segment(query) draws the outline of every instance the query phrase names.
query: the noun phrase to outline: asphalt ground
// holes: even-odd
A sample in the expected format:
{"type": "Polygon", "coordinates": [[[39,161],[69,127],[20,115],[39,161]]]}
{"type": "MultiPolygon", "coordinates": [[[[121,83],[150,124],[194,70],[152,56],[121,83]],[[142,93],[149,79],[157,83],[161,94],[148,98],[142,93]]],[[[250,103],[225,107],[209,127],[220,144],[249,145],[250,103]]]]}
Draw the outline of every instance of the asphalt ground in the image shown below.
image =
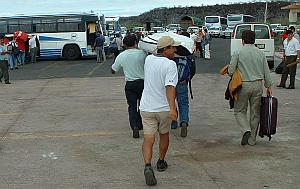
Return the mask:
{"type": "MultiPolygon", "coordinates": [[[[43,61],[37,64],[23,66],[18,70],[11,71],[12,85],[0,85],[0,188],[7,189],[73,189],[148,188],[145,184],[143,173],[143,160],[141,150],[143,135],[138,139],[133,140],[128,121],[127,106],[124,94],[124,78],[120,76],[112,76],[109,71],[110,67],[109,62],[99,65],[92,60],[69,61],[43,61]]],[[[212,43],[212,59],[208,61],[201,60],[197,64],[197,73],[193,80],[194,99],[190,103],[190,124],[187,138],[180,138],[180,129],[172,130],[170,134],[170,146],[166,158],[170,166],[164,173],[155,172],[158,182],[157,186],[152,188],[233,189],[261,189],[265,188],[276,189],[298,189],[300,185],[299,177],[300,173],[300,140],[299,95],[300,83],[296,81],[296,90],[291,90],[274,88],[273,93],[279,99],[278,120],[278,128],[277,133],[270,142],[265,138],[258,138],[257,146],[240,146],[241,136],[233,115],[233,111],[229,109],[228,102],[224,100],[224,93],[229,77],[216,74],[221,66],[229,61],[229,49],[223,47],[227,40],[217,39],[212,43]],[[224,50],[218,53],[217,49],[224,50]]],[[[158,145],[156,141],[152,164],[155,165],[158,155],[158,145]]],[[[276,73],[270,73],[275,85],[281,77],[276,73]]]]}
{"type": "MultiPolygon", "coordinates": [[[[80,60],[70,61],[64,60],[40,61],[36,64],[29,64],[22,66],[17,70],[10,70],[10,76],[11,80],[26,80],[43,79],[60,78],[64,78],[105,77],[110,77],[121,76],[123,75],[122,71],[113,76],[111,73],[111,66],[115,57],[111,56],[105,63],[101,64],[97,64],[94,58],[89,58],[80,60]]],[[[230,51],[230,39],[214,39],[211,48],[211,60],[200,59],[198,51],[198,57],[196,58],[197,68],[196,73],[216,73],[226,64],[230,62],[230,56],[227,55],[230,51]]]]}

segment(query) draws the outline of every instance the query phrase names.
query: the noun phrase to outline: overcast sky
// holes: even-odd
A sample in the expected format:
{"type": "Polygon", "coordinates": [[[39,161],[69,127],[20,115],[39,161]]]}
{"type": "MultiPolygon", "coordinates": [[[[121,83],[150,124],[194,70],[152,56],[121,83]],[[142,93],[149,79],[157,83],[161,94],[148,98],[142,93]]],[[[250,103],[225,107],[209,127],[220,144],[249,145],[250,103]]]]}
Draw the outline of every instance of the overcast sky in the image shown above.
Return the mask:
{"type": "Polygon", "coordinates": [[[45,13],[51,13],[74,12],[85,12],[91,10],[101,13],[108,16],[125,16],[138,15],[142,13],[158,7],[172,7],[181,5],[182,6],[201,6],[202,4],[206,5],[221,4],[225,4],[235,2],[246,2],[250,0],[10,0],[0,0],[1,4],[1,8],[0,15],[30,14],[45,13]]]}

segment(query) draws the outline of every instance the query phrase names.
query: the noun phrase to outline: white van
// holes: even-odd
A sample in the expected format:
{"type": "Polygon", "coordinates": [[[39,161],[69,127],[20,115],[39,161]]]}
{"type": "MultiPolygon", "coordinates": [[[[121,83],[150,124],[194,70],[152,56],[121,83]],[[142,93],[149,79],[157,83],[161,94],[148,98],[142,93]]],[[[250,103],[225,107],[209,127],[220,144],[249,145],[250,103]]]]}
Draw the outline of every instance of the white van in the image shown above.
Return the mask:
{"type": "Polygon", "coordinates": [[[265,53],[268,63],[270,69],[274,68],[274,55],[275,53],[274,40],[272,37],[272,32],[270,26],[266,24],[260,23],[243,23],[241,24],[237,24],[234,29],[233,34],[233,36],[231,40],[231,54],[232,56],[234,52],[238,51],[243,47],[242,42],[241,35],[242,37],[242,32],[246,30],[251,30],[255,32],[255,38],[256,36],[255,45],[265,53]]]}

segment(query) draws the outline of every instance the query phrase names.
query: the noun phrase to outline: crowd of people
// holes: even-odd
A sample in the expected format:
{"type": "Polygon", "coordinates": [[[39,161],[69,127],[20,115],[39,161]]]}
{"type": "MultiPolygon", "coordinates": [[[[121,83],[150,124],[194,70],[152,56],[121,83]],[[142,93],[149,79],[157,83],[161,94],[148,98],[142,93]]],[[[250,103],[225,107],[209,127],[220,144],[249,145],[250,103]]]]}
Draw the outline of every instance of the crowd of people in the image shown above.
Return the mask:
{"type": "Polygon", "coordinates": [[[5,84],[12,84],[9,80],[9,73],[8,69],[13,70],[20,68],[18,67],[26,64],[24,63],[36,63],[37,61],[36,57],[38,56],[39,48],[39,40],[37,35],[34,35],[29,37],[28,38],[27,33],[25,37],[26,38],[22,37],[22,33],[18,33],[16,37],[15,35],[10,41],[6,38],[4,34],[0,34],[1,45],[0,46],[0,53],[1,51],[0,58],[1,62],[0,64],[1,70],[0,81],[1,83],[4,76],[5,84]]]}
{"type": "MultiPolygon", "coordinates": [[[[186,31],[182,31],[178,34],[192,38],[195,42],[195,46],[194,53],[189,56],[180,56],[176,55],[176,50],[180,43],[168,36],[162,36],[157,43],[157,53],[148,55],[142,50],[137,48],[136,40],[136,36],[131,34],[127,35],[123,40],[125,51],[119,54],[116,58],[111,68],[113,73],[118,72],[122,67],[125,77],[125,92],[128,105],[129,122],[133,133],[133,138],[139,138],[139,131],[143,129],[144,135],[144,141],[142,146],[142,150],[145,164],[144,171],[145,180],[147,185],[156,185],[157,181],[155,177],[154,170],[151,164],[155,134],[159,132],[159,157],[156,163],[156,171],[165,171],[168,165],[165,159],[169,144],[169,133],[170,129],[177,129],[179,124],[181,130],[180,137],[187,137],[187,129],[189,125],[189,111],[188,82],[194,75],[192,67],[195,66],[194,57],[199,50],[201,57],[206,58],[205,52],[209,47],[209,40],[207,32],[204,30],[196,34],[192,32],[191,34],[186,31]],[[185,64],[189,68],[188,75],[184,77],[185,64]]],[[[225,73],[232,77],[237,74],[240,79],[240,86],[238,87],[237,98],[232,105],[237,123],[240,127],[241,133],[241,145],[248,145],[252,146],[256,145],[256,139],[260,117],[261,98],[263,94],[263,86],[265,87],[267,96],[272,96],[272,82],[270,72],[265,54],[255,46],[255,32],[246,29],[241,35],[243,47],[231,57],[230,65],[227,65],[225,73]],[[250,120],[247,119],[248,105],[250,105],[250,120]]],[[[282,83],[277,87],[285,87],[285,80],[290,73],[291,83],[289,89],[295,88],[295,83],[294,78],[296,66],[290,67],[288,65],[293,62],[300,63],[300,50],[298,38],[293,31],[287,30],[287,38],[284,43],[286,67],[282,75],[282,83]]]]}

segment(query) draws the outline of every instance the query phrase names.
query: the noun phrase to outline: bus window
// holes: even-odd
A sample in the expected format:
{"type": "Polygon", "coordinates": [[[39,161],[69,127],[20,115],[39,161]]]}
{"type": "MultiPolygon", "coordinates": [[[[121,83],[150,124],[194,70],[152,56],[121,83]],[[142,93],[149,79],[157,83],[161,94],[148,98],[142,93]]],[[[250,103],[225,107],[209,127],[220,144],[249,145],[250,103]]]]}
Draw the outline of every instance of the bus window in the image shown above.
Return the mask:
{"type": "Polygon", "coordinates": [[[25,32],[30,33],[32,32],[32,20],[21,20],[19,21],[20,29],[20,30],[25,32]]]}
{"type": "Polygon", "coordinates": [[[67,32],[78,31],[79,29],[79,24],[77,23],[58,23],[58,31],[61,32],[67,32]]]}
{"type": "Polygon", "coordinates": [[[7,21],[0,21],[0,33],[8,33],[7,30],[7,21]]]}
{"type": "Polygon", "coordinates": [[[207,17],[206,19],[206,23],[218,23],[219,22],[219,18],[217,17],[207,17]]]}

